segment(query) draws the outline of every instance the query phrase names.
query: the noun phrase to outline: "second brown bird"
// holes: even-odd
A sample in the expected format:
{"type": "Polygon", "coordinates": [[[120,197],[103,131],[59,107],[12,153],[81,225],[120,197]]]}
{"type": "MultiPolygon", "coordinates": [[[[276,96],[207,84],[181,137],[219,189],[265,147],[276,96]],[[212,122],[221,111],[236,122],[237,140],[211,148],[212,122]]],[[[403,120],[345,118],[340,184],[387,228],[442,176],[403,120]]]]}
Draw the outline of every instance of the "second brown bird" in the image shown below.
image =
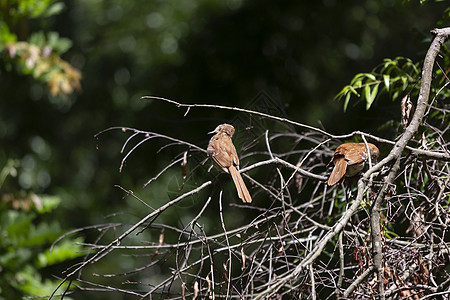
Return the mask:
{"type": "Polygon", "coordinates": [[[210,140],[207,149],[208,155],[226,172],[230,174],[236,187],[239,197],[243,202],[248,203],[252,202],[252,199],[244,182],[239,172],[239,158],[231,138],[235,131],[234,126],[227,124],[221,124],[213,131],[209,134],[215,134],[210,140]]]}
{"type": "MultiPolygon", "coordinates": [[[[346,177],[352,177],[356,175],[361,172],[364,167],[366,161],[368,161],[369,156],[367,153],[367,149],[365,143],[345,143],[337,147],[329,164],[334,164],[333,170],[328,180],[328,185],[332,186],[340,182],[346,177]]],[[[368,146],[372,163],[376,163],[379,155],[379,150],[374,144],[368,143],[368,146]]]]}

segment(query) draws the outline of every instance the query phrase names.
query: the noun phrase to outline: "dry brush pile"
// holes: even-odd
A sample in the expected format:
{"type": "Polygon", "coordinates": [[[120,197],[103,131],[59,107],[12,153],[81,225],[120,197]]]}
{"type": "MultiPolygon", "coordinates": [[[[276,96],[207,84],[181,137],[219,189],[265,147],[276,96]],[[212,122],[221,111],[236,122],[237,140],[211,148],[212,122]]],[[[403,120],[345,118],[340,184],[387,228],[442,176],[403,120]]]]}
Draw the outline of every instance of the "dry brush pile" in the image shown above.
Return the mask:
{"type": "Polygon", "coordinates": [[[414,113],[390,140],[359,131],[340,136],[275,115],[254,110],[203,104],[184,104],[162,98],[148,97],[188,111],[196,109],[208,110],[215,109],[233,110],[242,117],[235,124],[237,131],[235,141],[241,161],[241,172],[254,200],[250,205],[240,203],[228,175],[210,169],[211,163],[206,154],[206,145],[196,145],[180,138],[131,128],[118,128],[129,136],[124,145],[124,164],[137,148],[156,139],[166,141],[161,152],[171,147],[180,152],[147,183],[149,189],[170,170],[181,168],[178,187],[170,195],[170,199],[157,207],[153,207],[154,199],[141,199],[137,193],[121,188],[128,197],[141,204],[143,216],[133,223],[107,223],[90,228],[101,231],[98,239],[91,244],[84,244],[90,251],[83,262],[68,270],[62,281],[74,283],[81,290],[120,292],[137,298],[158,299],[372,299],[427,299],[448,298],[450,294],[449,260],[450,250],[450,200],[449,101],[439,94],[450,82],[446,76],[432,79],[433,67],[441,46],[450,34],[450,29],[434,30],[434,38],[424,62],[418,98],[414,113]],[[330,187],[326,184],[330,170],[326,168],[339,141],[356,140],[377,144],[382,153],[379,162],[365,169],[361,177],[353,184],[330,187]],[[125,272],[108,274],[86,274],[86,267],[100,263],[106,255],[120,257],[124,255],[133,257],[134,264],[125,272]],[[158,222],[166,214],[171,215],[174,210],[189,217],[172,224],[158,222]],[[156,239],[140,240],[139,233],[151,231],[156,239]],[[121,285],[108,284],[108,278],[120,278],[121,285]],[[431,85],[440,85],[434,94],[430,94],[431,85]],[[114,232],[115,238],[109,238],[108,232],[114,232]]]}

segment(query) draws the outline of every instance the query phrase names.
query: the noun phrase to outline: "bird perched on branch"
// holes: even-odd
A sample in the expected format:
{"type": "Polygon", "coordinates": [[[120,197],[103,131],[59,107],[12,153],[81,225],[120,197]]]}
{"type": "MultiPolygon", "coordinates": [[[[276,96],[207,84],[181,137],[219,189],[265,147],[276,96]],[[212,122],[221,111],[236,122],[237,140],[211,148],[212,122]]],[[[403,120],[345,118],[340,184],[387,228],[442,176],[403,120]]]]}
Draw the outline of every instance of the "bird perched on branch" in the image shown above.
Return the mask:
{"type": "MultiPolygon", "coordinates": [[[[328,185],[332,186],[343,181],[344,177],[351,177],[355,176],[362,171],[366,162],[369,158],[369,157],[365,143],[344,143],[337,147],[329,164],[334,164],[333,170],[328,180],[328,185]]],[[[379,150],[374,144],[368,143],[368,146],[372,163],[376,163],[379,155],[379,150]]]]}
{"type": "Polygon", "coordinates": [[[230,174],[236,187],[239,198],[245,203],[249,203],[253,201],[244,182],[239,172],[239,159],[236,150],[232,141],[232,137],[235,131],[234,126],[227,124],[218,125],[215,130],[208,134],[215,134],[210,140],[207,149],[207,153],[225,172],[230,174]]]}

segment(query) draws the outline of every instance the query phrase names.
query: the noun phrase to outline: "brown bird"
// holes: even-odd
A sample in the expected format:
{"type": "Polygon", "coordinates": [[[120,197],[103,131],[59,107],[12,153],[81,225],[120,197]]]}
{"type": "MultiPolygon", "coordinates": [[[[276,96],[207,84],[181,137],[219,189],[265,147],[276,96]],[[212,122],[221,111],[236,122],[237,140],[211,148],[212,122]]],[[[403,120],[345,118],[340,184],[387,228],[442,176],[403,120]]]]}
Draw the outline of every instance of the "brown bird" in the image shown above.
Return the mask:
{"type": "MultiPolygon", "coordinates": [[[[352,177],[356,175],[361,172],[364,167],[365,163],[368,159],[369,155],[368,157],[366,146],[364,143],[344,143],[337,147],[329,164],[334,164],[333,170],[328,180],[328,185],[332,186],[340,182],[346,177],[352,177]]],[[[372,163],[376,163],[379,155],[379,150],[374,144],[368,143],[371,159],[372,163]]]]}
{"type": "Polygon", "coordinates": [[[232,141],[232,137],[235,131],[234,126],[227,124],[218,125],[215,130],[208,134],[215,134],[210,140],[207,149],[208,154],[225,172],[230,174],[236,187],[239,198],[245,203],[249,203],[253,201],[244,182],[239,172],[239,159],[236,150],[232,141]]]}

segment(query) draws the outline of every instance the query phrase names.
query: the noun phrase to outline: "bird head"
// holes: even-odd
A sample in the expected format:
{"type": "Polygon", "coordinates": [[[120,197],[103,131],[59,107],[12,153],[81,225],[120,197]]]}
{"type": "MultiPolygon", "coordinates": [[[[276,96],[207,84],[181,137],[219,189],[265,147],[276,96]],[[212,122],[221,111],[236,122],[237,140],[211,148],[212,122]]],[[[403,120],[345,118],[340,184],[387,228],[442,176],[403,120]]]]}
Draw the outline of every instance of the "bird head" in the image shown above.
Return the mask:
{"type": "Polygon", "coordinates": [[[210,134],[225,133],[231,137],[232,137],[235,131],[234,127],[232,125],[224,123],[224,124],[219,125],[212,131],[208,133],[210,134]]]}

